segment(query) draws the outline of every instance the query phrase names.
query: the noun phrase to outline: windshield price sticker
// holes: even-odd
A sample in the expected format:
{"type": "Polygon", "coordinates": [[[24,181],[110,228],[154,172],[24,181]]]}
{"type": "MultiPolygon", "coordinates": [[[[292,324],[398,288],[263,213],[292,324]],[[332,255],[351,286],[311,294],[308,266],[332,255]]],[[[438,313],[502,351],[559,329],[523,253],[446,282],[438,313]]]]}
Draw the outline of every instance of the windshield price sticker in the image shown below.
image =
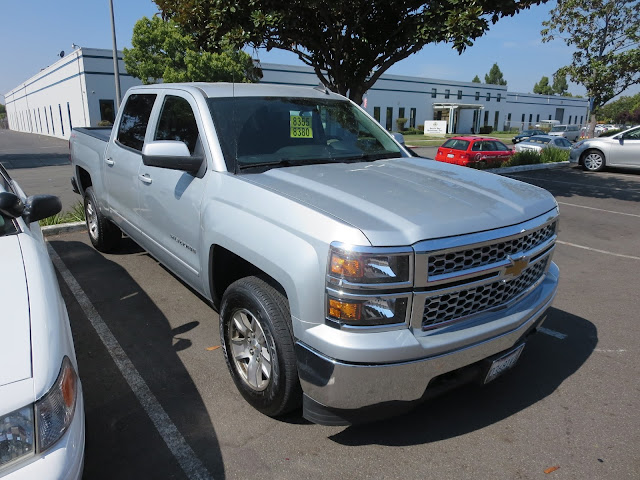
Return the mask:
{"type": "Polygon", "coordinates": [[[311,117],[307,117],[291,115],[290,118],[290,138],[313,138],[313,134],[311,122],[311,117]]]}

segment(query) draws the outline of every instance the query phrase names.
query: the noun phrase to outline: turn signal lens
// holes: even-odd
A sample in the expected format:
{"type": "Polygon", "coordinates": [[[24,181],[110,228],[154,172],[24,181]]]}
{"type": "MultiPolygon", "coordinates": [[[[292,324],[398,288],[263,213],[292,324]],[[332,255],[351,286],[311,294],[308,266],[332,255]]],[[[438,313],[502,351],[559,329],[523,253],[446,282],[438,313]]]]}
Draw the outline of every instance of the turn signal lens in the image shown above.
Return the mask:
{"type": "Polygon", "coordinates": [[[335,253],[333,253],[331,257],[331,272],[338,275],[345,277],[358,278],[362,277],[362,263],[355,259],[349,259],[342,257],[335,253]]]}
{"type": "Polygon", "coordinates": [[[354,321],[360,320],[361,312],[361,305],[358,303],[350,303],[338,300],[333,299],[329,299],[329,313],[331,317],[341,320],[354,321]]]}

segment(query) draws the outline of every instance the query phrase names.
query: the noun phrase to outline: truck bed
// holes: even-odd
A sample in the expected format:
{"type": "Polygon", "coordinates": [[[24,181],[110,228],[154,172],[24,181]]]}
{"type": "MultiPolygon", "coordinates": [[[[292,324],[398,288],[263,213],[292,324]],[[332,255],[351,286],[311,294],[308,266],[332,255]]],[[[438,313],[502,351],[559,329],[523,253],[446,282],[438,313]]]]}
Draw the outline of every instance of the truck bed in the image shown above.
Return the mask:
{"type": "Polygon", "coordinates": [[[80,127],[72,129],[77,132],[80,132],[98,139],[107,142],[110,138],[112,127],[80,127]]]}

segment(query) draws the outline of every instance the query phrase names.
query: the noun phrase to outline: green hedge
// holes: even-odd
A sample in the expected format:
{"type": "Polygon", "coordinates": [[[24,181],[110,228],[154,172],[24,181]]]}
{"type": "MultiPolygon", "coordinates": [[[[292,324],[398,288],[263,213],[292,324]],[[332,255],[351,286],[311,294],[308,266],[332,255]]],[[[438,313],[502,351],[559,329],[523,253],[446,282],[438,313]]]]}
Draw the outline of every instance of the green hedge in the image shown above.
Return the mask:
{"type": "Polygon", "coordinates": [[[513,155],[510,160],[503,162],[500,164],[473,163],[469,165],[470,167],[483,170],[487,169],[536,164],[565,162],[569,160],[569,151],[561,150],[557,148],[546,148],[540,153],[533,151],[528,151],[518,152],[513,155]]]}

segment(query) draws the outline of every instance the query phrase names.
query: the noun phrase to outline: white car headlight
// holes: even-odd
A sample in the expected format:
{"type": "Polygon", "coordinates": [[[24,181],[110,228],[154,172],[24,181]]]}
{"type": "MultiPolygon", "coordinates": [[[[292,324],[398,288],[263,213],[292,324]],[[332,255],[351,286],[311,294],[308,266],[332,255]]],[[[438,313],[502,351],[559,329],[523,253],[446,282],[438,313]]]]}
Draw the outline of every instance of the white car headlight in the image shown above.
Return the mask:
{"type": "Polygon", "coordinates": [[[0,416],[0,472],[17,461],[25,458],[34,455],[35,451],[34,430],[34,419],[33,406],[29,405],[5,415],[0,416]]]}
{"type": "Polygon", "coordinates": [[[38,452],[42,452],[49,448],[65,433],[72,421],[75,411],[77,396],[78,382],[77,375],[69,358],[65,356],[63,360],[59,375],[51,389],[39,400],[35,404],[35,408],[37,423],[38,452]]]}

